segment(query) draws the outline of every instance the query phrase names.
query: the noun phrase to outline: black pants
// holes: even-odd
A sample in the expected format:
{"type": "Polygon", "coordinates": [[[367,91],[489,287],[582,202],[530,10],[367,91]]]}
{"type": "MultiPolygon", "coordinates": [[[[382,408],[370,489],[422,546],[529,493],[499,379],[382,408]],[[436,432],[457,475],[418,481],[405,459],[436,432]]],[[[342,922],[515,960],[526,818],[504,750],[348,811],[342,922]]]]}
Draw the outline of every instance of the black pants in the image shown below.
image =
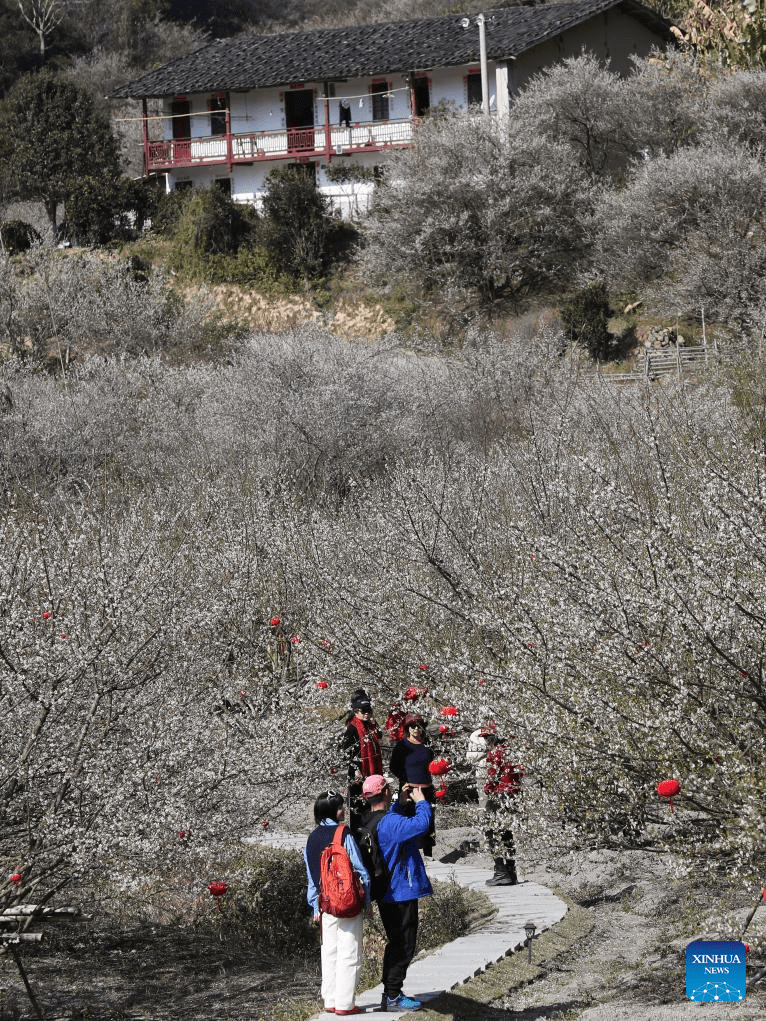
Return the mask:
{"type": "Polygon", "coordinates": [[[511,866],[515,866],[515,846],[513,833],[508,824],[507,816],[501,816],[501,811],[505,806],[503,800],[489,797],[484,815],[485,833],[490,853],[496,861],[501,859],[511,866]]]}
{"type": "Polygon", "coordinates": [[[388,903],[379,901],[378,905],[381,918],[386,933],[387,941],[384,953],[382,982],[385,996],[392,999],[398,996],[402,990],[408,967],[414,957],[418,930],[418,899],[388,903]]]}

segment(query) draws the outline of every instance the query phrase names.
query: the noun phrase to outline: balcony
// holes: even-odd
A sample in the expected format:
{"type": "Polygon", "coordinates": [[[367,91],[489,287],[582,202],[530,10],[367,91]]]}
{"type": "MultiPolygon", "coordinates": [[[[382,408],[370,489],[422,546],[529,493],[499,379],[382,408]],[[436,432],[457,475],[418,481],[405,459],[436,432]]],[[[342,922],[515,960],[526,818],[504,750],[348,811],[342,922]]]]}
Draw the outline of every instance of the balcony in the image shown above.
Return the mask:
{"type": "Polygon", "coordinates": [[[222,134],[214,136],[145,142],[146,172],[164,171],[202,166],[249,164],[256,162],[289,159],[306,160],[310,158],[383,151],[389,148],[410,145],[414,126],[412,119],[352,123],[350,126],[322,126],[236,134],[222,134]]]}

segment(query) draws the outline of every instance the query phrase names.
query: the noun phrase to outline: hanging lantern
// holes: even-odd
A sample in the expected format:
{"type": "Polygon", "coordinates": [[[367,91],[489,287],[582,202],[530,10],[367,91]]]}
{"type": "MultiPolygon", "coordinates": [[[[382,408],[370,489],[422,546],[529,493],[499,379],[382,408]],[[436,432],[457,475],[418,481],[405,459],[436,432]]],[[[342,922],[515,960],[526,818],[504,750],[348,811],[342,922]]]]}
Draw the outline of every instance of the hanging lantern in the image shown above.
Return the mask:
{"type": "Polygon", "coordinates": [[[428,670],[429,668],[427,664],[423,663],[419,664],[419,671],[424,672],[428,670]]]}
{"type": "Polygon", "coordinates": [[[443,776],[447,774],[451,768],[451,764],[449,760],[445,758],[435,759],[428,764],[428,771],[433,776],[443,776]]]}
{"type": "Polygon", "coordinates": [[[446,797],[447,791],[446,785],[442,782],[441,786],[434,791],[435,797],[440,800],[444,799],[446,797]]]}
{"type": "Polygon", "coordinates": [[[20,873],[16,872],[9,877],[9,881],[17,885],[22,881],[22,876],[20,873]]]}
{"type": "Polygon", "coordinates": [[[403,699],[406,701],[413,701],[417,699],[419,695],[419,689],[415,686],[411,686],[404,692],[403,699]]]}
{"type": "Polygon", "coordinates": [[[452,706],[446,706],[441,709],[440,714],[444,717],[454,717],[458,715],[458,711],[456,707],[452,706]]]}
{"type": "Polygon", "coordinates": [[[268,818],[264,818],[266,819],[263,819],[261,824],[263,829],[265,830],[269,828],[270,824],[270,820],[268,818]]]}
{"type": "Polygon", "coordinates": [[[281,619],[276,616],[271,618],[270,622],[270,626],[273,627],[278,627],[281,623],[281,619]]]}
{"type": "Polygon", "coordinates": [[[675,812],[672,799],[680,793],[681,785],[679,781],[675,779],[668,779],[658,783],[656,789],[657,793],[660,797],[667,798],[670,806],[671,812],[675,812]]]}
{"type": "Polygon", "coordinates": [[[391,711],[388,716],[385,724],[385,728],[391,739],[395,741],[401,740],[404,735],[403,723],[405,714],[399,711],[391,711]]]}
{"type": "Polygon", "coordinates": [[[321,689],[326,689],[328,686],[328,682],[325,680],[321,680],[317,682],[316,683],[316,688],[321,689]]]}
{"type": "Polygon", "coordinates": [[[452,733],[448,724],[441,724],[438,728],[439,733],[445,736],[452,736],[452,733]]]}
{"type": "Polygon", "coordinates": [[[210,893],[215,899],[218,910],[221,911],[221,898],[226,894],[228,887],[226,883],[222,881],[214,881],[209,884],[208,889],[210,893]]]}

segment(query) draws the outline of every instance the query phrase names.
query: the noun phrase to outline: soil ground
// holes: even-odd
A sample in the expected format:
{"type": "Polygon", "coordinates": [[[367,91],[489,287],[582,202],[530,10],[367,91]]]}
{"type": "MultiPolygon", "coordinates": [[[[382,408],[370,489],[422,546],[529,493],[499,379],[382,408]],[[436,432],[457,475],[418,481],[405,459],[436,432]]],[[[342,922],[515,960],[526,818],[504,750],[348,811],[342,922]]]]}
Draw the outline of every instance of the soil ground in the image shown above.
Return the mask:
{"type": "MultiPolygon", "coordinates": [[[[570,911],[561,923],[534,940],[532,965],[522,951],[439,999],[418,1016],[424,1021],[684,1021],[688,1018],[713,1018],[717,1021],[754,1021],[766,1017],[766,981],[753,986],[742,1003],[690,1003],[685,997],[684,952],[686,943],[701,935],[698,924],[706,908],[706,891],[667,877],[667,862],[639,854],[584,854],[560,864],[535,865],[521,858],[521,875],[557,891],[569,902],[570,911]]],[[[209,1021],[305,1021],[318,1007],[319,969],[316,951],[289,960],[269,953],[267,949],[218,935],[154,926],[118,932],[68,926],[49,932],[41,946],[24,948],[23,961],[48,1021],[209,1021]]],[[[0,1021],[19,1021],[35,1016],[13,961],[0,956],[0,1021]]],[[[442,856],[472,833],[466,826],[441,829],[435,855],[442,856]]],[[[491,866],[487,855],[478,852],[464,859],[468,863],[491,866]]],[[[743,919],[752,905],[739,905],[743,919]]]]}

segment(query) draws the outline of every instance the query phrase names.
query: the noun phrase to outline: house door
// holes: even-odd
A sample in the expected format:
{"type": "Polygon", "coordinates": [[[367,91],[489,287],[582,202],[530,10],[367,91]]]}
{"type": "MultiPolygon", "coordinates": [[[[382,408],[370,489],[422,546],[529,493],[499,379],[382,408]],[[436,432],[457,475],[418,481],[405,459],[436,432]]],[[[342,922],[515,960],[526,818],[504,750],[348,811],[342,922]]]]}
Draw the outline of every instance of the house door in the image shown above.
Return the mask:
{"type": "Polygon", "coordinates": [[[190,102],[185,99],[176,99],[171,104],[172,126],[172,136],[174,140],[185,139],[191,138],[190,115],[190,102]]]}
{"type": "Polygon", "coordinates": [[[311,88],[285,92],[285,117],[288,140],[288,151],[293,152],[313,151],[315,147],[314,136],[314,92],[311,88]]]}
{"type": "Polygon", "coordinates": [[[414,95],[415,115],[420,118],[427,112],[430,107],[430,92],[429,79],[424,76],[415,77],[414,84],[414,95]]]}

